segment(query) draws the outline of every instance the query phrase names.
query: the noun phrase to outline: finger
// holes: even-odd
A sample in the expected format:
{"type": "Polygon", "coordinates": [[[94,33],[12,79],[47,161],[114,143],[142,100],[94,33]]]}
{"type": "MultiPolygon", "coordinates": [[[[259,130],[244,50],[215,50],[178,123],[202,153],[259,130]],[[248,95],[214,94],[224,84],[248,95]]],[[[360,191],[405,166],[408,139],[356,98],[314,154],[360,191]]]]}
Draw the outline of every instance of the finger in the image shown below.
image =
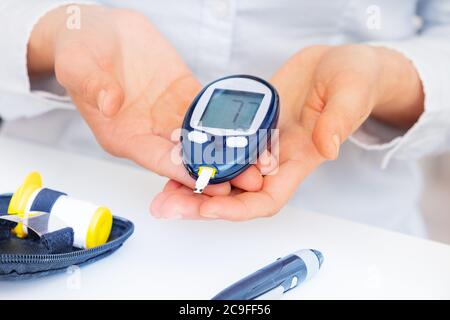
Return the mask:
{"type": "Polygon", "coordinates": [[[307,138],[307,134],[301,126],[290,130],[286,130],[280,137],[280,164],[275,174],[266,176],[264,178],[262,191],[254,192],[243,192],[239,193],[234,196],[215,196],[204,201],[200,207],[200,215],[210,218],[217,218],[237,221],[270,216],[278,212],[293,194],[302,180],[320,164],[323,160],[313,144],[307,138]]]}
{"type": "Polygon", "coordinates": [[[154,201],[152,205],[153,214],[162,217],[170,217],[176,213],[180,217],[191,219],[197,219],[201,218],[210,219],[223,219],[235,221],[239,221],[262,217],[270,216],[279,211],[295,190],[306,171],[302,174],[299,170],[295,175],[294,170],[298,168],[298,164],[292,162],[283,164],[281,171],[274,176],[268,176],[264,178],[264,189],[257,192],[245,192],[235,187],[228,196],[219,195],[210,197],[205,195],[196,195],[192,194],[191,190],[182,185],[179,189],[162,192],[154,201]]]}
{"type": "Polygon", "coordinates": [[[163,189],[163,192],[169,192],[177,189],[181,187],[182,185],[182,184],[174,180],[169,180],[166,184],[163,189]]]}
{"type": "Polygon", "coordinates": [[[264,177],[264,187],[261,191],[255,192],[245,192],[232,196],[215,196],[207,199],[201,205],[199,209],[200,215],[207,218],[223,219],[237,221],[246,220],[261,217],[267,217],[279,211],[283,205],[295,190],[301,178],[300,172],[296,167],[297,165],[292,162],[287,162],[281,166],[276,175],[264,177]]]}
{"type": "Polygon", "coordinates": [[[263,181],[263,177],[261,173],[255,165],[250,165],[246,170],[236,177],[230,181],[233,186],[240,189],[248,191],[259,191],[262,187],[263,181]]]}
{"type": "Polygon", "coordinates": [[[331,92],[327,99],[325,106],[318,116],[318,118],[313,130],[312,138],[314,143],[321,154],[329,160],[336,159],[338,156],[341,143],[359,127],[370,114],[369,97],[368,89],[358,85],[352,86],[347,85],[331,92]]]}
{"type": "MultiPolygon", "coordinates": [[[[207,219],[199,214],[200,205],[210,197],[204,194],[194,194],[191,189],[177,182],[170,180],[166,185],[163,191],[156,196],[152,202],[150,207],[150,211],[153,216],[157,218],[163,218],[172,219],[176,218],[191,219],[207,219]]],[[[236,195],[245,191],[235,188],[230,192],[230,196],[236,195]]]]}
{"type": "MultiPolygon", "coordinates": [[[[195,181],[188,173],[182,164],[179,150],[175,144],[164,138],[150,134],[132,137],[127,143],[127,147],[123,156],[133,160],[140,165],[151,170],[161,175],[168,177],[181,183],[189,187],[192,191],[195,186],[195,181]]],[[[229,183],[220,183],[222,184],[208,185],[205,189],[203,193],[213,195],[224,195],[229,194],[231,188],[229,183]]]]}
{"type": "Polygon", "coordinates": [[[191,189],[188,188],[182,184],[174,180],[169,180],[164,187],[163,191],[156,195],[152,201],[150,205],[150,213],[156,218],[169,218],[177,215],[173,212],[168,215],[164,216],[161,208],[167,197],[174,193],[191,194],[193,193],[191,189]]]}
{"type": "MultiPolygon", "coordinates": [[[[257,191],[261,190],[263,183],[263,176],[269,174],[274,173],[278,166],[278,162],[275,156],[271,152],[266,149],[262,152],[257,161],[255,165],[252,165],[239,175],[231,180],[231,184],[235,187],[247,191],[257,191]]],[[[276,145],[274,148],[275,149],[279,148],[276,145]]]]}
{"type": "Polygon", "coordinates": [[[164,187],[162,192],[158,194],[155,197],[152,201],[150,207],[150,213],[154,216],[158,218],[161,216],[160,212],[160,208],[162,204],[165,200],[168,195],[173,191],[179,189],[182,185],[182,184],[174,180],[169,180],[164,187]]]}
{"type": "Polygon", "coordinates": [[[263,189],[257,192],[246,192],[237,188],[233,188],[229,195],[225,196],[221,195],[209,197],[197,197],[190,192],[180,189],[174,190],[167,187],[169,190],[160,195],[164,200],[164,209],[159,209],[165,214],[169,214],[171,210],[175,210],[184,217],[195,218],[202,217],[210,219],[245,220],[260,217],[273,215],[281,208],[295,191],[298,185],[303,178],[323,161],[323,159],[316,150],[315,146],[310,141],[310,139],[302,139],[306,135],[300,127],[296,130],[286,131],[281,148],[283,151],[283,156],[295,160],[287,160],[283,162],[276,174],[264,177],[263,189]],[[292,146],[297,139],[299,142],[295,148],[292,146]],[[298,150],[301,150],[300,155],[298,150]]]}
{"type": "Polygon", "coordinates": [[[67,52],[63,52],[57,55],[55,59],[55,73],[58,80],[70,93],[79,97],[93,107],[99,110],[105,117],[112,117],[118,112],[123,102],[124,96],[123,90],[112,72],[108,72],[100,67],[97,63],[94,56],[87,50],[83,48],[72,48],[67,52]]]}
{"type": "Polygon", "coordinates": [[[272,173],[277,169],[278,165],[278,161],[277,157],[275,157],[273,153],[267,150],[265,150],[259,157],[256,166],[260,172],[263,176],[268,175],[272,173]]]}
{"type": "Polygon", "coordinates": [[[176,218],[191,219],[205,219],[199,215],[199,208],[202,202],[203,202],[210,197],[204,194],[194,194],[191,189],[190,189],[185,186],[181,185],[177,188],[169,191],[164,191],[157,196],[151,205],[152,215],[159,218],[167,218],[172,219],[176,218]]]}

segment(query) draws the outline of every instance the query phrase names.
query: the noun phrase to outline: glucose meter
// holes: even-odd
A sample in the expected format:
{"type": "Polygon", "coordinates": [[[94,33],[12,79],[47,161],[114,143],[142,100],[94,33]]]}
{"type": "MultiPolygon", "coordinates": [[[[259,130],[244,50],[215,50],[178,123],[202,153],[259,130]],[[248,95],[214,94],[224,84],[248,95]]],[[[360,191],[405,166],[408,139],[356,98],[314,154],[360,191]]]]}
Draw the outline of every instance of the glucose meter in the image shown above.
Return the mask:
{"type": "Polygon", "coordinates": [[[243,75],[235,75],[219,79],[207,85],[196,97],[189,108],[184,118],[181,136],[183,163],[191,176],[197,180],[194,192],[201,193],[208,183],[215,184],[230,180],[241,173],[257,160],[258,156],[270,147],[272,132],[276,127],[279,115],[279,100],[278,95],[274,87],[264,80],[253,76],[243,75]]]}

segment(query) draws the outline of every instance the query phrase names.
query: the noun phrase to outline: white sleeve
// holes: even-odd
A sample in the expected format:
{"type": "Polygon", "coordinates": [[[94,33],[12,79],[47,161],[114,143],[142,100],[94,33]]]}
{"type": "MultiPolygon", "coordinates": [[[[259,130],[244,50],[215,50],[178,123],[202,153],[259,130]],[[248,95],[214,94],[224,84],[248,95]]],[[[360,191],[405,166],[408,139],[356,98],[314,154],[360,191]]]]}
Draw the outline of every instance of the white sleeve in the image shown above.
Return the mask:
{"type": "Polygon", "coordinates": [[[349,140],[364,148],[370,150],[385,150],[381,166],[386,167],[390,159],[416,159],[430,153],[439,153],[450,149],[450,0],[420,0],[418,7],[418,13],[423,25],[415,37],[403,41],[383,42],[372,42],[371,45],[382,46],[399,51],[413,63],[421,79],[425,96],[424,112],[413,126],[407,132],[400,132],[370,118],[361,127],[349,140]]]}
{"type": "Polygon", "coordinates": [[[21,117],[29,117],[46,112],[55,108],[73,108],[68,97],[63,96],[40,90],[33,90],[28,76],[27,67],[27,49],[29,38],[34,27],[38,20],[48,12],[60,6],[81,1],[47,0],[2,0],[0,4],[0,20],[2,24],[0,32],[0,117],[6,120],[9,120],[21,117]]]}

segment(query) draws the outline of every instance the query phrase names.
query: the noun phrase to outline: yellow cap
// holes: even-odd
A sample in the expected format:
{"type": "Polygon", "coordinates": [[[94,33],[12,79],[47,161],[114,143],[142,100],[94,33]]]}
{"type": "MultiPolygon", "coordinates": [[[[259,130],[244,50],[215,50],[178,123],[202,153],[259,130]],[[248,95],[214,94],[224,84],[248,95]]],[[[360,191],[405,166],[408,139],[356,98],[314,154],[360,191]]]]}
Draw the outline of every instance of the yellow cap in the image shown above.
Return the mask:
{"type": "Polygon", "coordinates": [[[87,249],[99,246],[107,242],[110,234],[113,222],[113,217],[111,212],[108,208],[104,207],[99,207],[95,212],[90,222],[86,238],[86,247],[87,249]]]}
{"type": "MultiPolygon", "coordinates": [[[[30,198],[35,191],[42,187],[42,180],[40,174],[37,172],[32,172],[27,176],[22,184],[16,191],[13,195],[10,202],[8,209],[8,214],[16,214],[22,216],[25,212],[26,207],[30,198]]],[[[24,229],[22,224],[18,224],[13,230],[17,237],[22,238],[26,236],[27,234],[24,229]]]]}

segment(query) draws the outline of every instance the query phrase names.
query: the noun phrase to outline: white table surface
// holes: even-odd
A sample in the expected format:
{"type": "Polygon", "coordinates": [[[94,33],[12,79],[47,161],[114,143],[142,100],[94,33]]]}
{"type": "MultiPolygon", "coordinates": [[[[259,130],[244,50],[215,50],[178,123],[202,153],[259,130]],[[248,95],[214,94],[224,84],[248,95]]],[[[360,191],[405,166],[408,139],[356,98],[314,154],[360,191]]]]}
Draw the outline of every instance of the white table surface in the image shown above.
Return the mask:
{"type": "Polygon", "coordinates": [[[148,214],[149,201],[162,187],[165,179],[139,168],[90,158],[0,137],[0,192],[13,192],[29,171],[37,170],[41,172],[46,186],[66,192],[74,197],[108,205],[114,212],[135,222],[135,232],[122,248],[109,257],[75,271],[33,280],[0,283],[0,299],[49,298],[73,299],[96,298],[203,299],[207,299],[233,282],[282,256],[302,248],[316,248],[323,252],[325,259],[322,269],[317,276],[284,296],[285,299],[386,298],[450,298],[450,250],[449,246],[315,213],[304,212],[296,208],[287,206],[276,217],[243,223],[172,220],[156,220],[148,214]]]}

